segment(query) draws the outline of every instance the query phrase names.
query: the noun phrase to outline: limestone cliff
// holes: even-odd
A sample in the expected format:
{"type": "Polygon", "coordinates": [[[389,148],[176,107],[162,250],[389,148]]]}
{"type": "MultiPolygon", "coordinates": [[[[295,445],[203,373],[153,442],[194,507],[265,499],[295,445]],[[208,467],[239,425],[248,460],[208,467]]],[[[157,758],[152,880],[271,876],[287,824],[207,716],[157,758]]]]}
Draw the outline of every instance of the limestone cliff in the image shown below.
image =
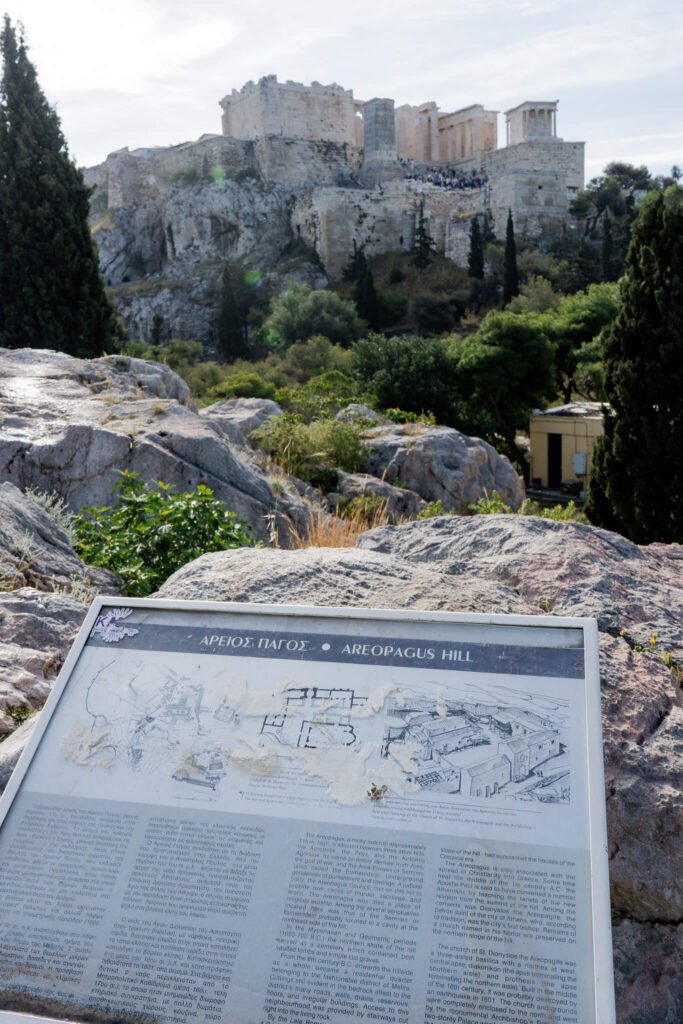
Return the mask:
{"type": "Polygon", "coordinates": [[[580,186],[581,146],[553,139],[540,143],[528,141],[484,154],[484,174],[476,187],[449,189],[425,167],[412,166],[407,178],[397,161],[389,174],[383,164],[375,166],[356,146],[327,139],[291,138],[280,135],[245,140],[206,134],[197,141],[167,148],[124,150],[111,154],[103,164],[86,172],[86,180],[93,188],[92,227],[100,252],[101,268],[132,340],[149,341],[155,313],[163,317],[165,336],[199,340],[210,349],[215,344],[219,278],[225,262],[242,262],[283,284],[291,274],[319,287],[339,278],[356,242],[368,255],[412,249],[419,210],[438,251],[462,267],[467,263],[471,219],[487,210],[492,212],[499,236],[503,237],[508,209],[512,209],[518,232],[537,239],[559,229],[567,218],[568,196],[580,186]]]}

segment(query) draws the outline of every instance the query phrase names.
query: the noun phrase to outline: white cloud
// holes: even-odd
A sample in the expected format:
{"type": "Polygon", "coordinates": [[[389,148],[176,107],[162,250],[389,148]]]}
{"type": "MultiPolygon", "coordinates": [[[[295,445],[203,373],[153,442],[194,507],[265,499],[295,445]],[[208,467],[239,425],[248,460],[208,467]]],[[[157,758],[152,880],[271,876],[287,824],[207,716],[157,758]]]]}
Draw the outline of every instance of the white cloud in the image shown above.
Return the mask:
{"type": "MultiPolygon", "coordinates": [[[[85,162],[100,160],[113,148],[182,141],[219,128],[218,99],[232,88],[271,72],[281,79],[336,81],[360,97],[393,96],[399,103],[435,99],[443,109],[455,109],[476,101],[503,110],[525,99],[560,99],[560,134],[571,120],[571,137],[608,143],[608,137],[644,134],[650,129],[641,121],[652,84],[667,74],[674,87],[650,96],[652,114],[677,121],[683,74],[680,39],[683,34],[683,7],[667,0],[573,0],[472,0],[464,7],[443,3],[433,8],[407,0],[350,0],[334,3],[317,0],[261,0],[256,4],[229,5],[219,0],[118,0],[108,5],[87,0],[14,0],[11,18],[24,20],[31,52],[47,97],[57,106],[74,153],[85,162]],[[611,108],[601,97],[609,91],[611,108]],[[630,108],[639,108],[641,124],[630,108]]],[[[643,140],[632,145],[650,153],[662,149],[643,140]]]]}

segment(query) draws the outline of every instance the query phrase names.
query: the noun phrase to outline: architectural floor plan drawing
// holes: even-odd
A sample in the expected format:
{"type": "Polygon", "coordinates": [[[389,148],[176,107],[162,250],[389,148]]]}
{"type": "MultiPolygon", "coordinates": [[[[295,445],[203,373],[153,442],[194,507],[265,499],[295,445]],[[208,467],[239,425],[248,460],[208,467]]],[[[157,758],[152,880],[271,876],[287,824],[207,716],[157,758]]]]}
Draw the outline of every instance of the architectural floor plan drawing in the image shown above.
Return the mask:
{"type": "Polygon", "coordinates": [[[337,746],[353,746],[358,738],[350,713],[355,709],[365,705],[367,698],[358,696],[352,688],[301,687],[288,690],[285,695],[284,711],[264,716],[261,734],[273,736],[280,744],[308,749],[322,749],[337,746]]]}
{"type": "Polygon", "coordinates": [[[562,706],[558,702],[553,710],[536,705],[533,695],[520,694],[514,703],[495,703],[467,699],[443,698],[437,701],[423,693],[403,691],[399,697],[390,698],[388,710],[391,720],[385,731],[383,754],[389,757],[396,744],[412,743],[414,751],[415,770],[407,772],[409,780],[417,784],[421,790],[483,798],[502,796],[545,803],[568,803],[570,799],[570,769],[562,706]]]}
{"type": "MultiPolygon", "coordinates": [[[[332,754],[341,749],[351,752],[360,746],[365,719],[360,716],[368,698],[350,687],[317,687],[284,680],[269,693],[251,688],[247,680],[221,670],[201,674],[184,673],[161,660],[152,665],[145,659],[132,658],[127,662],[124,685],[120,685],[121,669],[113,655],[96,671],[86,687],[84,702],[61,746],[62,757],[73,764],[113,777],[127,775],[132,781],[136,776],[155,777],[164,788],[210,801],[230,771],[231,758],[244,759],[245,753],[255,759],[287,761],[313,751],[332,754]]],[[[379,724],[378,743],[382,740],[379,724]]]]}

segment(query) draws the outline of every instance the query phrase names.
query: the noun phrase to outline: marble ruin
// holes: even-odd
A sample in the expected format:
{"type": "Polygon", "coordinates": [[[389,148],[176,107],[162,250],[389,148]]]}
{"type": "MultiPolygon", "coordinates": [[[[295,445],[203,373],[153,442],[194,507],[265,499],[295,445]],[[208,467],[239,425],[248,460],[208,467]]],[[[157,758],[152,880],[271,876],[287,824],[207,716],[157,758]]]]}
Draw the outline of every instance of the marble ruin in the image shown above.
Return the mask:
{"type": "MultiPolygon", "coordinates": [[[[375,97],[363,102],[338,84],[280,82],[271,74],[222,98],[221,133],[202,135],[197,141],[169,147],[118,151],[85,173],[87,183],[96,188],[92,215],[105,278],[113,285],[160,273],[176,280],[195,274],[197,267],[227,260],[244,260],[269,270],[285,247],[299,239],[317,252],[329,280],[338,279],[356,242],[369,255],[411,249],[420,209],[439,253],[466,267],[472,218],[490,212],[498,238],[504,237],[508,209],[512,211],[517,235],[535,241],[552,237],[570,225],[569,203],[584,184],[584,142],[567,142],[557,135],[557,101],[526,101],[505,112],[505,144],[498,145],[498,113],[478,103],[452,112],[442,112],[434,101],[396,107],[392,98],[375,97]]],[[[199,328],[183,321],[174,328],[195,337],[199,328]]]]}

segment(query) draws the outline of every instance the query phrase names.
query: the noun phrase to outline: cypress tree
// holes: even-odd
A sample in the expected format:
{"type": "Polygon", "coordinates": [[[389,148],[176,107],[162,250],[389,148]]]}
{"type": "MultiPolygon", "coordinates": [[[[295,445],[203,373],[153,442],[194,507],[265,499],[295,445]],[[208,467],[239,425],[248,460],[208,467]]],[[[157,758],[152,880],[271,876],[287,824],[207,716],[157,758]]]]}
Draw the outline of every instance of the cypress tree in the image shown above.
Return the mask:
{"type": "Polygon", "coordinates": [[[364,246],[358,247],[354,238],[353,243],[353,250],[348,262],[344,269],[342,274],[343,280],[358,285],[362,279],[367,270],[367,261],[364,250],[364,246]]]}
{"type": "Polygon", "coordinates": [[[604,339],[605,394],[610,407],[605,409],[604,435],[596,442],[587,513],[593,523],[619,532],[638,543],[683,541],[683,465],[679,456],[683,446],[683,200],[683,188],[673,186],[664,193],[650,194],[634,227],[625,273],[621,283],[621,308],[604,339]]]}
{"type": "Polygon", "coordinates": [[[89,191],[70,158],[57,115],[49,105],[41,89],[21,31],[18,36],[7,15],[0,36],[3,71],[0,83],[0,345],[11,348],[25,347],[52,348],[86,358],[116,349],[122,337],[115,313],[107,297],[99,271],[97,252],[88,227],[89,191]]]}
{"type": "Polygon", "coordinates": [[[357,308],[359,316],[366,321],[369,327],[375,332],[379,328],[379,323],[378,300],[372,272],[368,266],[357,288],[357,308]]]}
{"type": "Polygon", "coordinates": [[[482,234],[482,239],[484,244],[496,242],[495,224],[493,215],[490,209],[486,209],[484,216],[484,220],[482,234]]]}
{"type": "Polygon", "coordinates": [[[506,231],[506,239],[504,257],[503,307],[505,307],[513,298],[519,294],[519,280],[516,255],[516,247],[512,214],[509,208],[506,231]]]}
{"type": "Polygon", "coordinates": [[[414,245],[412,251],[412,263],[422,270],[431,264],[435,249],[434,241],[430,235],[424,215],[424,202],[421,202],[419,206],[416,224],[414,245]]]}
{"type": "Polygon", "coordinates": [[[478,216],[475,216],[472,220],[470,228],[469,240],[470,244],[468,260],[468,273],[471,278],[483,280],[484,276],[484,255],[482,234],[480,229],[478,216]]]}
{"type": "Polygon", "coordinates": [[[604,282],[613,281],[613,247],[612,224],[608,209],[604,215],[603,226],[603,233],[601,249],[601,277],[604,282]]]}
{"type": "Polygon", "coordinates": [[[218,349],[227,363],[243,357],[247,354],[247,345],[245,327],[237,299],[233,278],[230,267],[226,264],[222,274],[217,322],[217,333],[218,349]]]}

